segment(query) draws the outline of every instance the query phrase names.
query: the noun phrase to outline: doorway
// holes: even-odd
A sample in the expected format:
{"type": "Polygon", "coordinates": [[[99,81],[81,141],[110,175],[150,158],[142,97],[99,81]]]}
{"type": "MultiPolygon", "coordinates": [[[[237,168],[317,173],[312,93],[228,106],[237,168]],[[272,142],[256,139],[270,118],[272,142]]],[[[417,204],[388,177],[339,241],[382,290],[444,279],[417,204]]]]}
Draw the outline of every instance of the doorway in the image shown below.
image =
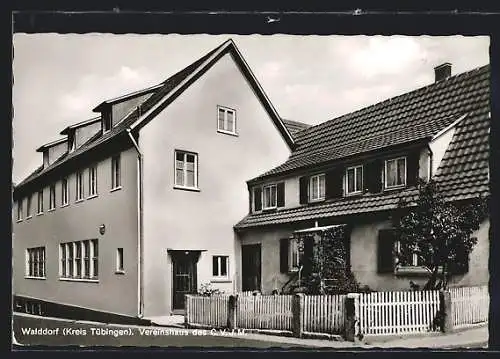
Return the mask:
{"type": "Polygon", "coordinates": [[[250,245],[242,245],[242,291],[248,291],[261,290],[261,244],[254,244],[250,245]]]}
{"type": "Polygon", "coordinates": [[[195,294],[197,291],[197,264],[199,253],[195,252],[189,252],[177,251],[172,253],[172,261],[173,269],[172,273],[173,277],[172,281],[173,285],[172,292],[173,290],[172,307],[173,310],[185,310],[185,294],[195,294]]]}

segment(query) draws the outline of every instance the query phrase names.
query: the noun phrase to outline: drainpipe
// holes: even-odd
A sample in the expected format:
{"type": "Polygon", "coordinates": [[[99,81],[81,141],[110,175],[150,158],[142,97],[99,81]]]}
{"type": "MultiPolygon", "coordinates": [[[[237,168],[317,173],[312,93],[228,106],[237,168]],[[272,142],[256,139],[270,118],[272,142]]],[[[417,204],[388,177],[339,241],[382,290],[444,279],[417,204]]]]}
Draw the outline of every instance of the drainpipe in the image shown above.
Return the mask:
{"type": "Polygon", "coordinates": [[[428,167],[429,165],[428,172],[428,176],[429,176],[428,180],[429,182],[433,174],[432,172],[433,160],[433,152],[430,146],[430,144],[427,144],[427,148],[429,152],[429,162],[428,167]]]}
{"type": "Polygon", "coordinates": [[[137,177],[138,183],[137,182],[138,190],[138,212],[137,216],[138,222],[138,244],[137,248],[138,262],[138,317],[142,319],[144,315],[143,290],[143,173],[142,166],[143,156],[141,151],[129,128],[126,129],[126,130],[138,154],[138,173],[137,177]]]}

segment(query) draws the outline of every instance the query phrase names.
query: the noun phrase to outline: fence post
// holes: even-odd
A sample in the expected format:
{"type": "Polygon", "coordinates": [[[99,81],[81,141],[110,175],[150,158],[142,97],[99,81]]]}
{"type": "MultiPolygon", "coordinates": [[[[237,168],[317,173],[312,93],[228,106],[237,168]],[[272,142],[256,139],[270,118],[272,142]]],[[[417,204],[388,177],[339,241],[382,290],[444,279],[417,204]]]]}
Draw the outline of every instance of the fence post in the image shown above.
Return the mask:
{"type": "Polygon", "coordinates": [[[292,323],[293,333],[294,337],[301,338],[303,334],[303,313],[304,293],[296,293],[292,299],[292,323]]]}
{"type": "Polygon", "coordinates": [[[229,296],[228,305],[228,310],[227,325],[228,329],[235,329],[236,327],[236,315],[237,301],[238,297],[237,294],[235,295],[231,295],[229,296]]]}
{"type": "Polygon", "coordinates": [[[452,333],[454,329],[453,320],[451,294],[449,290],[443,290],[439,292],[440,304],[440,311],[442,316],[441,329],[442,333],[452,333]]]}
{"type": "Polygon", "coordinates": [[[355,342],[359,335],[358,323],[359,317],[359,293],[348,293],[345,299],[345,316],[344,314],[345,322],[345,339],[348,341],[355,342]]]}
{"type": "Polygon", "coordinates": [[[185,294],[185,309],[184,324],[186,328],[189,327],[189,318],[191,313],[190,302],[190,295],[185,294]]]}

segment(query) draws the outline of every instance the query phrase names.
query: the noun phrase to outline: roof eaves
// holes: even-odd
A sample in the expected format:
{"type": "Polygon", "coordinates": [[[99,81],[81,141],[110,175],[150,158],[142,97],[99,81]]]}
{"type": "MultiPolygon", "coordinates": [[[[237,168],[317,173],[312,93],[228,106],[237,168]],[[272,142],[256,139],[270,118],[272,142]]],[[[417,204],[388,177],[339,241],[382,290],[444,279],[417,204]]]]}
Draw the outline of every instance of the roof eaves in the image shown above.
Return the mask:
{"type": "Polygon", "coordinates": [[[90,119],[79,122],[68,126],[61,131],[60,134],[64,135],[68,134],[69,130],[71,130],[88,125],[95,123],[101,120],[101,118],[102,117],[98,116],[90,119]]]}
{"type": "Polygon", "coordinates": [[[67,137],[65,137],[60,139],[59,139],[45,144],[36,149],[36,152],[42,152],[46,149],[54,146],[65,142],[67,141],[67,137]]]}

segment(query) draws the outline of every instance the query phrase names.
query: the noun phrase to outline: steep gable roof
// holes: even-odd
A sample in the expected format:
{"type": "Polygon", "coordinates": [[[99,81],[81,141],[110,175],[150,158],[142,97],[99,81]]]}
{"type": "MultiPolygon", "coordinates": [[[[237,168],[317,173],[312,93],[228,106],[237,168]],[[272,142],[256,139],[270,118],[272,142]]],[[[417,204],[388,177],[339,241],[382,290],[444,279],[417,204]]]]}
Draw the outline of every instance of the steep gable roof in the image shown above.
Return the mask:
{"type": "Polygon", "coordinates": [[[309,128],[301,132],[300,138],[297,138],[295,148],[287,161],[256,178],[255,180],[289,172],[302,168],[340,159],[366,152],[380,149],[397,144],[430,138],[444,128],[451,124],[461,116],[468,113],[482,104],[489,99],[489,64],[419,89],[387,100],[309,128]]]}
{"type": "MultiPolygon", "coordinates": [[[[314,165],[332,157],[339,158],[345,155],[345,148],[352,149],[344,137],[338,141],[345,144],[336,148],[334,143],[329,147],[326,139],[334,139],[329,129],[338,136],[340,132],[350,133],[353,124],[346,124],[343,130],[339,124],[342,119],[358,119],[364,114],[363,118],[367,118],[366,131],[373,133],[380,132],[380,142],[373,136],[362,135],[360,141],[352,142],[359,146],[372,142],[388,146],[398,141],[404,141],[425,135],[439,132],[438,128],[445,128],[448,121],[446,115],[459,113],[467,115],[456,123],[453,137],[433,177],[446,201],[459,201],[489,195],[489,143],[490,113],[490,79],[489,65],[455,76],[446,80],[398,97],[393,101],[386,101],[357,112],[343,116],[337,120],[303,131],[312,133],[300,136],[297,149],[306,146],[312,150],[317,147],[310,140],[315,137],[321,147],[328,147],[325,157],[307,158],[302,151],[298,156],[305,163],[314,165]],[[399,128],[395,131],[378,131],[377,124],[367,115],[373,112],[383,128],[388,122],[399,128]],[[425,121],[425,118],[442,118],[438,121],[425,121]],[[406,123],[415,123],[413,128],[406,123]],[[400,131],[399,120],[403,124],[400,131]]],[[[384,211],[396,208],[400,198],[412,199],[419,193],[414,187],[399,192],[395,191],[351,197],[338,198],[315,204],[295,207],[267,213],[251,213],[244,218],[234,227],[238,230],[262,226],[346,216],[384,211]]],[[[365,129],[362,123],[356,123],[359,133],[365,134],[365,129]]],[[[284,173],[283,168],[279,165],[277,173],[284,173]]],[[[460,118],[453,114],[455,121],[460,118]]]]}
{"type": "MultiPolygon", "coordinates": [[[[152,95],[113,127],[110,131],[96,137],[38,173],[30,179],[26,179],[15,188],[19,190],[24,185],[48,173],[67,162],[77,158],[85,152],[95,150],[101,146],[125,135],[128,130],[136,131],[153,119],[159,111],[163,109],[195,81],[224,55],[230,53],[254,90],[255,93],[270,116],[275,126],[291,149],[294,144],[293,137],[283,122],[233,41],[229,39],[188,66],[173,75],[154,88],[152,95]]],[[[139,91],[129,95],[141,93],[139,91]]]]}

